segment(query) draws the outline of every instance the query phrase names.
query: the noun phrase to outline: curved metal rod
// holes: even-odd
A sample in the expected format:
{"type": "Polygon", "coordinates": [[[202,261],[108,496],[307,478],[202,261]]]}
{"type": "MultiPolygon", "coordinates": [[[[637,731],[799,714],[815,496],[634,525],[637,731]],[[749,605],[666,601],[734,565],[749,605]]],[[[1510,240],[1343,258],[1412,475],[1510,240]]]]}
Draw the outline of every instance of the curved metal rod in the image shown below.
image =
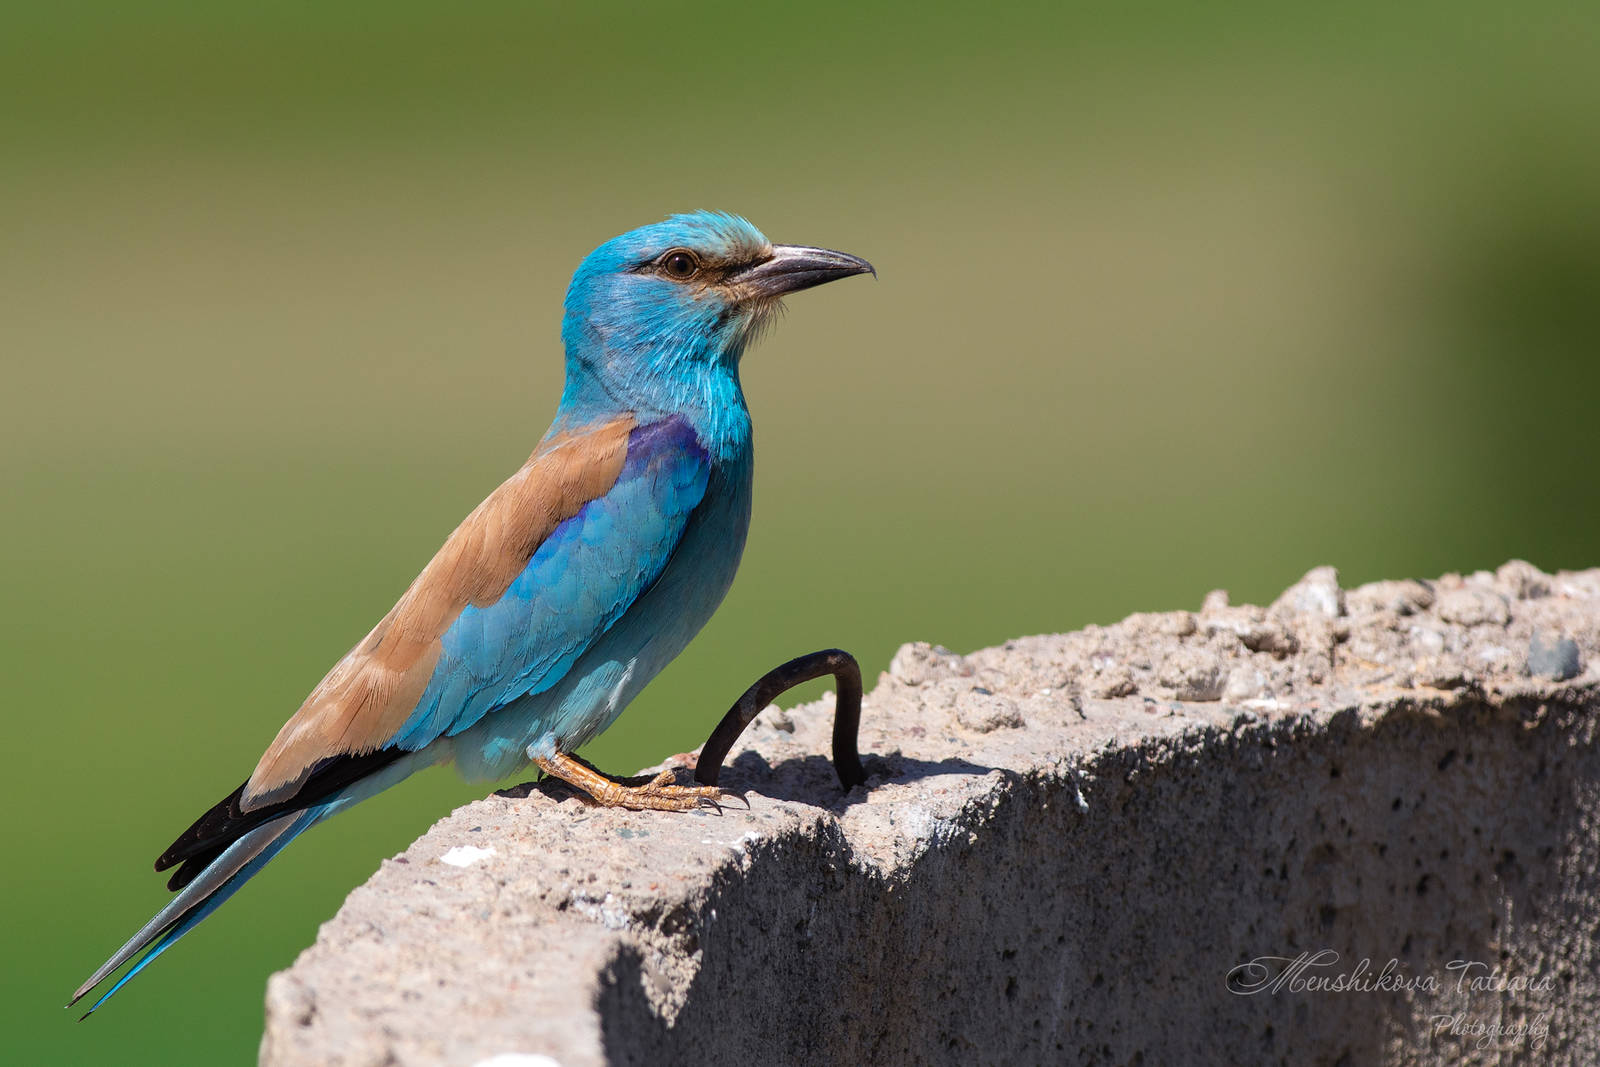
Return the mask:
{"type": "Polygon", "coordinates": [[[723,762],[734,743],[758,714],[784,692],[800,684],[829,675],[835,677],[837,693],[833,737],[834,766],[846,791],[867,780],[859,755],[857,741],[862,699],[862,680],[859,665],[852,655],[840,649],[828,649],[795,658],[770,671],[748,688],[730,708],[703,747],[695,773],[696,781],[704,785],[716,785],[723,762]]]}

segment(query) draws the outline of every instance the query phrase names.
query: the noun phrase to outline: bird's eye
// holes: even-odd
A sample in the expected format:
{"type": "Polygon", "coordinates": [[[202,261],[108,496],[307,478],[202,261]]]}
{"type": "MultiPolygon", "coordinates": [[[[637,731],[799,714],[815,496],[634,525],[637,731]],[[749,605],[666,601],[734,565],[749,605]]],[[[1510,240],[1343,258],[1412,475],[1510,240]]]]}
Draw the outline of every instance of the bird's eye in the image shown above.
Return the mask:
{"type": "Polygon", "coordinates": [[[686,280],[692,278],[700,269],[699,259],[694,253],[683,249],[675,249],[667,252],[658,261],[663,272],[669,277],[675,280],[686,280]]]}

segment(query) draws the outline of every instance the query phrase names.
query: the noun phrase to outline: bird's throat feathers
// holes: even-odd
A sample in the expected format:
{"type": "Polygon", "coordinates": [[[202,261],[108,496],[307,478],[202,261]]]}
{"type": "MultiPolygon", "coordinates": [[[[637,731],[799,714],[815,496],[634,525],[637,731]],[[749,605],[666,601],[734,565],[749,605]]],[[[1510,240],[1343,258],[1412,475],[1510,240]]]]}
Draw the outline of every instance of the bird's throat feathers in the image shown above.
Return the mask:
{"type": "Polygon", "coordinates": [[[739,378],[739,364],[744,352],[781,308],[777,300],[738,299],[715,282],[717,264],[746,264],[771,255],[772,246],[752,225],[732,215],[700,213],[675,217],[610,240],[587,257],[574,276],[566,298],[562,334],[566,352],[566,383],[558,418],[571,426],[615,413],[678,415],[688,419],[708,448],[727,457],[749,448],[749,418],[739,378]],[[650,269],[656,259],[676,248],[691,250],[706,267],[707,283],[683,284],[650,269]]]}
{"type": "Polygon", "coordinates": [[[698,329],[692,324],[674,327],[659,318],[649,320],[656,330],[637,325],[608,330],[588,325],[579,344],[573,344],[569,329],[566,359],[566,381],[558,417],[574,426],[617,414],[681,416],[689,420],[708,447],[719,453],[742,449],[749,441],[750,421],[739,375],[739,361],[749,341],[748,329],[730,336],[720,329],[698,329]]]}

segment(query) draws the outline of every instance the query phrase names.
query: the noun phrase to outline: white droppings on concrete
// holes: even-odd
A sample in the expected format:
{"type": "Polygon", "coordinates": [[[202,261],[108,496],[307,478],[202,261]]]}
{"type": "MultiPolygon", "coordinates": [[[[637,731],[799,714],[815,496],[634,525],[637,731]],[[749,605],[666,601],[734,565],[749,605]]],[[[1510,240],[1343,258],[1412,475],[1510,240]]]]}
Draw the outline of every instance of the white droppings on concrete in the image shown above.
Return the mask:
{"type": "Polygon", "coordinates": [[[463,868],[469,867],[496,854],[492,848],[479,848],[471,846],[456,846],[447,851],[440,859],[445,864],[463,868]]]}

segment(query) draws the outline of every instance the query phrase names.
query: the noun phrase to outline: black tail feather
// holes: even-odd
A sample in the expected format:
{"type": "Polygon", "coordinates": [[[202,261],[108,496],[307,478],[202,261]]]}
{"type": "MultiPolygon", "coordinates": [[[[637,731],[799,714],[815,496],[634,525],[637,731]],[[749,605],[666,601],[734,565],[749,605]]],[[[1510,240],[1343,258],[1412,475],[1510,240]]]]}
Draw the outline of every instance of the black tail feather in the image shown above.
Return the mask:
{"type": "Polygon", "coordinates": [[[384,749],[360,755],[335,757],[318,763],[291,798],[245,812],[241,806],[244,783],[202,815],[159,856],[154,865],[156,872],[181,864],[168,881],[168,890],[175,891],[182,889],[241,836],[283,814],[312,807],[334,793],[406,755],[406,749],[384,749]]]}

